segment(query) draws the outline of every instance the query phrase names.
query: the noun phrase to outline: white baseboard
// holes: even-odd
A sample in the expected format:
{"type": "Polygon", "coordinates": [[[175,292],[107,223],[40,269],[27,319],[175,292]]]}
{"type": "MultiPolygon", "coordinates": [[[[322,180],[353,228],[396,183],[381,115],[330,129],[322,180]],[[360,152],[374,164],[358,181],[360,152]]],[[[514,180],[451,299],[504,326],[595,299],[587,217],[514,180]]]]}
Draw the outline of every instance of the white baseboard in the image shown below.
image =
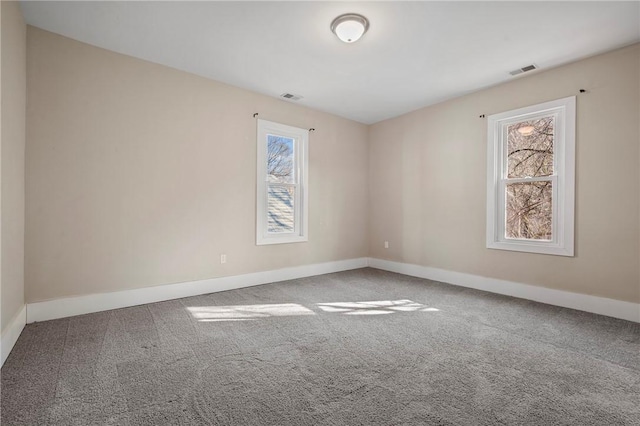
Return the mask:
{"type": "Polygon", "coordinates": [[[14,317],[9,325],[2,334],[0,340],[0,366],[2,366],[6,360],[18,339],[25,326],[27,315],[26,305],[24,305],[15,317],[14,317]]]}
{"type": "Polygon", "coordinates": [[[109,310],[174,299],[276,282],[336,272],[367,267],[369,258],[357,258],[346,260],[300,266],[247,274],[215,278],[197,281],[179,283],[106,293],[64,298],[27,304],[26,322],[29,323],[109,310]]]}
{"type": "Polygon", "coordinates": [[[21,312],[3,335],[1,345],[3,363],[26,323],[55,319],[84,314],[228,290],[366,267],[370,267],[451,284],[530,300],[636,322],[640,322],[640,304],[558,290],[441,269],[372,258],[358,258],[347,260],[300,266],[241,275],[215,278],[204,280],[83,296],[64,298],[28,304],[21,312]]]}
{"type": "Polygon", "coordinates": [[[469,274],[434,268],[379,259],[369,258],[369,267],[403,274],[490,292],[521,298],[557,306],[569,308],[640,323],[640,304],[600,297],[552,289],[469,274]]]}

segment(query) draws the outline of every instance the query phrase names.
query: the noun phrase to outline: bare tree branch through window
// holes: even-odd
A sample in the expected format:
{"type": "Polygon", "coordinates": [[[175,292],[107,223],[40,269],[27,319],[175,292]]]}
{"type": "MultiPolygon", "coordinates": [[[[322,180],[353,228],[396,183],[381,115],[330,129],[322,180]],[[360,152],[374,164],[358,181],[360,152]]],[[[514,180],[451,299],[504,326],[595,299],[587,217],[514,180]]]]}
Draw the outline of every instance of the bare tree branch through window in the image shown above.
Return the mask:
{"type": "MultiPolygon", "coordinates": [[[[553,175],[554,169],[554,116],[550,116],[517,123],[508,127],[507,162],[508,172],[507,179],[530,178],[539,178],[553,175]]],[[[545,240],[552,240],[552,183],[550,179],[531,182],[506,183],[506,238],[545,240]]]]}

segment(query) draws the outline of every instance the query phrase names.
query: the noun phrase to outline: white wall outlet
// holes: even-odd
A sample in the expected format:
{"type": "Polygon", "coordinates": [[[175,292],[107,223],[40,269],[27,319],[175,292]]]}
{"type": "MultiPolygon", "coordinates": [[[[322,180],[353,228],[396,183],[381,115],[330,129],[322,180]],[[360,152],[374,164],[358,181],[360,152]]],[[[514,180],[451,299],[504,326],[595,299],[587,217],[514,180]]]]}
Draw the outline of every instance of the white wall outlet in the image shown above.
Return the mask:
{"type": "Polygon", "coordinates": [[[227,255],[225,254],[221,254],[220,257],[220,263],[223,264],[227,262],[227,255]]]}
{"type": "Polygon", "coordinates": [[[389,248],[389,243],[390,242],[386,241],[384,243],[384,248],[387,249],[389,248]]]}

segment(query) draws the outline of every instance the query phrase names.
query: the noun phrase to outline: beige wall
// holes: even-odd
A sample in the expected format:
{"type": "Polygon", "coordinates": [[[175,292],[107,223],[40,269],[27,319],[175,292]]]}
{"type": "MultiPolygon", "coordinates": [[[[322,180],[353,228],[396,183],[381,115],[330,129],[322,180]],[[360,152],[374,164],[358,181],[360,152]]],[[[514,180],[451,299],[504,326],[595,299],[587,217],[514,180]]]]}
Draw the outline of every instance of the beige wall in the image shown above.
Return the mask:
{"type": "Polygon", "coordinates": [[[1,327],[2,333],[24,306],[24,217],[25,193],[24,189],[25,169],[25,113],[26,91],[26,28],[19,6],[17,2],[1,1],[1,25],[0,115],[1,127],[0,144],[1,166],[1,218],[0,222],[1,246],[1,285],[0,289],[1,309],[1,327]]]}
{"type": "Polygon", "coordinates": [[[27,194],[26,227],[26,296],[28,302],[253,272],[326,261],[370,256],[640,303],[640,44],[526,77],[367,127],[350,121],[91,46],[31,27],[28,31],[27,194]],[[486,120],[477,117],[576,94],[581,87],[589,92],[578,96],[576,234],[576,256],[572,258],[485,249],[486,120]],[[310,138],[310,239],[309,243],[257,247],[255,238],[255,112],[265,119],[302,127],[316,127],[310,138]],[[228,264],[219,264],[220,253],[227,253],[228,264]]]}
{"type": "Polygon", "coordinates": [[[102,49],[31,27],[28,31],[27,192],[26,227],[26,297],[28,302],[276,269],[284,267],[360,257],[368,255],[367,191],[368,167],[367,126],[358,123],[102,49]],[[258,111],[260,118],[317,130],[310,135],[310,222],[308,243],[255,246],[256,120],[251,116],[258,111]],[[227,253],[228,264],[220,265],[220,253],[227,253]]]}
{"type": "Polygon", "coordinates": [[[381,258],[633,302],[640,302],[640,172],[640,131],[638,118],[640,114],[640,44],[533,75],[376,124],[370,127],[370,256],[381,258]],[[576,94],[582,87],[588,92],[577,97],[576,254],[573,258],[485,249],[486,187],[486,120],[478,117],[576,94]],[[387,239],[391,247],[385,250],[382,243],[387,239]]]}

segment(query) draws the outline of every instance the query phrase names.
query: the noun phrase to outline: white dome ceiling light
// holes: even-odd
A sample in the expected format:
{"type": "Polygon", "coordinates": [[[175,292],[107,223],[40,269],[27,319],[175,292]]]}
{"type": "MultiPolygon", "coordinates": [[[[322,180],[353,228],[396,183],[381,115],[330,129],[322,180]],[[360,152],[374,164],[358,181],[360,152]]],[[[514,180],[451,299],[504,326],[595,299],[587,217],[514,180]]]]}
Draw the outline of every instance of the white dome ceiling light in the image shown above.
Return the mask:
{"type": "Polygon", "coordinates": [[[364,16],[353,13],[348,13],[339,16],[332,21],[331,26],[331,31],[342,41],[346,43],[352,43],[360,39],[365,32],[369,29],[369,21],[364,16]]]}
{"type": "Polygon", "coordinates": [[[535,130],[535,127],[531,125],[525,125],[518,128],[517,131],[524,136],[528,136],[532,135],[535,130]]]}

